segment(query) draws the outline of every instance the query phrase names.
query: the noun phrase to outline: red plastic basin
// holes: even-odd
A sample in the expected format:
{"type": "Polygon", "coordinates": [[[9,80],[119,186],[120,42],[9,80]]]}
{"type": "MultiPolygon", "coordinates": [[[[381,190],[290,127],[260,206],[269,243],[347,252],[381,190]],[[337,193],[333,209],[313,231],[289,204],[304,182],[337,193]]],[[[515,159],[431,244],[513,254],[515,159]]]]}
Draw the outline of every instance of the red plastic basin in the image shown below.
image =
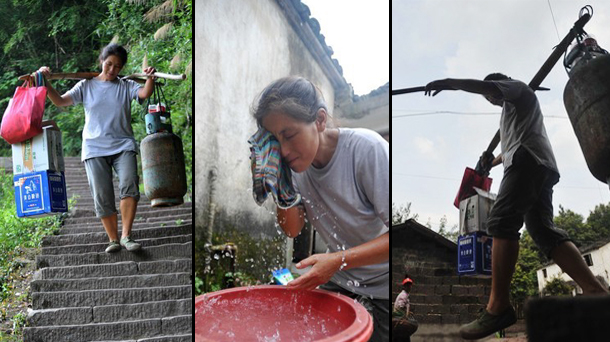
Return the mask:
{"type": "Polygon", "coordinates": [[[265,285],[261,286],[242,287],[213,292],[197,297],[195,301],[195,342],[247,341],[266,342],[323,342],[338,341],[345,342],[368,341],[373,331],[373,323],[371,317],[364,307],[349,297],[323,290],[301,290],[289,289],[283,286],[265,285]]]}

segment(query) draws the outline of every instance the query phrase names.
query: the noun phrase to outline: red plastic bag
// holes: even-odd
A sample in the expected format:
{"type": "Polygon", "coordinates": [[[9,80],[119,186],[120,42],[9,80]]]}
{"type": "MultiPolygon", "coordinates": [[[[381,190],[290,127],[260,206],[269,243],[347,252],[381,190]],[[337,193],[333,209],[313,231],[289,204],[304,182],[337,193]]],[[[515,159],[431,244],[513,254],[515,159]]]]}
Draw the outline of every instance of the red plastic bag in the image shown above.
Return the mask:
{"type": "Polygon", "coordinates": [[[455,208],[459,208],[459,202],[463,200],[476,194],[474,187],[479,188],[485,191],[489,191],[492,183],[492,179],[490,178],[479,175],[476,171],[472,169],[467,167],[465,171],[459,191],[455,199],[454,204],[455,208]]]}
{"type": "Polygon", "coordinates": [[[17,88],[12,99],[11,99],[2,119],[0,130],[0,134],[8,143],[13,144],[29,139],[41,133],[42,133],[42,121],[47,90],[45,86],[37,87],[31,87],[29,82],[26,81],[22,86],[17,88]]]}

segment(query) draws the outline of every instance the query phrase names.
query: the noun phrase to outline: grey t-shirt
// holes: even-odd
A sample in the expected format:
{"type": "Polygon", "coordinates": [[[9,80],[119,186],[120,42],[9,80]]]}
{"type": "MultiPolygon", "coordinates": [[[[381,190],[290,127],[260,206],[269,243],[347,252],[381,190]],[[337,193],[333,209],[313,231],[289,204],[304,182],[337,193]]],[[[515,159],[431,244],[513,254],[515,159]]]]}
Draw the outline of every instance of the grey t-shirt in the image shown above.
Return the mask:
{"type": "Polygon", "coordinates": [[[131,80],[122,80],[118,78],[113,81],[101,81],[93,77],[92,79],[79,81],[67,94],[72,98],[74,104],[84,103],[85,112],[85,123],[82,135],[82,160],[97,157],[110,156],[125,151],[133,151],[137,153],[137,146],[131,126],[131,101],[138,98],[138,90],[142,87],[137,83],[131,80]]]}
{"type": "MultiPolygon", "coordinates": [[[[390,214],[389,201],[389,144],[378,133],[365,129],[351,129],[341,128],[336,149],[329,163],[321,169],[312,167],[301,173],[293,173],[293,182],[303,198],[307,218],[325,242],[329,252],[335,252],[364,244],[388,232],[390,214]]],[[[376,299],[389,299],[389,262],[385,262],[336,272],[331,280],[336,284],[354,293],[370,296],[376,299]]]]}
{"type": "Polygon", "coordinates": [[[531,88],[523,82],[516,80],[501,80],[499,81],[492,81],[502,93],[504,102],[500,125],[500,134],[504,168],[506,169],[512,165],[512,159],[516,150],[521,146],[530,152],[539,165],[543,165],[559,174],[556,162],[543,122],[543,116],[536,96],[531,88]]]}

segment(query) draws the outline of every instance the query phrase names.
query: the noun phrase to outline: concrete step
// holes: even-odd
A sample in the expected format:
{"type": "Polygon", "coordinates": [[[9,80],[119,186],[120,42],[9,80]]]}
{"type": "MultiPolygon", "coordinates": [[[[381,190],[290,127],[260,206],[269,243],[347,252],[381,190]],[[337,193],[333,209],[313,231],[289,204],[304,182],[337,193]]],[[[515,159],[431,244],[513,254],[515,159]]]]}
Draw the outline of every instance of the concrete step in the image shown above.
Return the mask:
{"type": "Polygon", "coordinates": [[[455,304],[451,305],[439,304],[415,304],[411,303],[411,306],[414,317],[417,321],[423,324],[433,324],[437,323],[448,324],[465,324],[470,322],[479,317],[480,317],[481,311],[485,306],[485,304],[455,304]]]}
{"type": "Polygon", "coordinates": [[[94,290],[55,292],[40,292],[32,293],[32,306],[34,310],[68,307],[91,307],[107,305],[128,304],[147,302],[151,302],[161,298],[166,300],[191,298],[192,294],[192,286],[172,286],[141,288],[115,289],[94,290]]]}
{"type": "MultiPolygon", "coordinates": [[[[83,233],[90,233],[103,232],[104,229],[100,221],[97,223],[86,224],[72,225],[66,226],[58,231],[58,235],[78,234],[83,233]]],[[[160,221],[152,223],[146,222],[134,222],[132,227],[132,231],[135,230],[150,228],[155,228],[153,227],[171,229],[177,227],[188,226],[192,227],[192,220],[183,220],[180,225],[176,225],[177,220],[167,221],[160,221]]],[[[119,220],[118,228],[119,226],[119,235],[122,231],[121,224],[119,220]]]]}
{"type": "MultiPolygon", "coordinates": [[[[31,284],[33,308],[28,317],[28,327],[24,329],[24,341],[86,341],[175,342],[192,341],[192,232],[193,204],[189,202],[179,206],[164,208],[152,208],[145,194],[141,195],[131,236],[145,248],[140,252],[129,252],[125,250],[112,254],[104,253],[108,239],[99,219],[95,215],[94,206],[86,173],[79,157],[66,158],[66,181],[69,198],[76,198],[76,204],[70,207],[70,213],[58,235],[50,236],[43,239],[41,254],[36,259],[38,269],[31,284]]],[[[118,196],[118,180],[113,179],[114,192],[118,196]]],[[[115,206],[120,207],[118,197],[115,206]]]]}
{"type": "MultiPolygon", "coordinates": [[[[105,252],[105,250],[108,245],[107,243],[92,243],[94,244],[71,245],[52,247],[43,247],[41,253],[43,255],[79,254],[84,254],[94,252],[99,252],[97,253],[105,252]]],[[[171,236],[148,239],[142,239],[136,241],[144,248],[169,244],[185,243],[191,241],[192,241],[192,234],[183,235],[171,236]]]]}
{"type": "Polygon", "coordinates": [[[463,296],[467,295],[478,296],[489,295],[491,291],[491,287],[483,285],[448,285],[426,284],[420,284],[419,281],[417,285],[413,285],[412,292],[413,294],[424,295],[446,295],[463,296]]]}
{"type": "MultiPolygon", "coordinates": [[[[185,216],[189,217],[192,216],[192,208],[188,207],[181,207],[161,209],[159,208],[153,208],[149,206],[146,206],[141,209],[143,210],[136,211],[135,221],[137,222],[140,221],[155,217],[155,218],[164,217],[170,220],[178,216],[185,216]]],[[[100,222],[100,219],[92,215],[93,216],[88,217],[68,218],[64,220],[64,225],[77,224],[91,222],[100,222]]]]}
{"type": "Polygon", "coordinates": [[[170,286],[187,285],[192,283],[192,276],[190,272],[185,272],[181,273],[153,274],[100,278],[62,279],[35,280],[30,284],[32,292],[74,291],[120,288],[136,288],[153,287],[170,286]]]}
{"type": "MultiPolygon", "coordinates": [[[[75,207],[81,208],[85,208],[94,209],[94,203],[93,199],[89,196],[90,197],[83,197],[78,199],[76,204],[75,207]]],[[[150,200],[143,194],[141,194],[141,197],[138,203],[138,207],[143,206],[150,206],[150,200]]],[[[119,209],[119,205],[118,192],[117,194],[117,198],[115,202],[115,203],[117,210],[119,209]]],[[[71,196],[70,192],[68,192],[68,198],[72,197],[71,196]]]]}
{"type": "Polygon", "coordinates": [[[119,252],[113,253],[98,252],[96,253],[49,255],[36,255],[36,261],[37,268],[87,265],[106,264],[127,261],[134,261],[139,262],[143,261],[166,260],[188,258],[192,256],[192,242],[169,244],[144,248],[136,252],[130,252],[124,249],[119,252]]]}
{"type": "MultiPolygon", "coordinates": [[[[79,245],[93,243],[107,243],[108,239],[107,234],[102,230],[94,233],[84,233],[65,235],[57,235],[45,237],[42,242],[42,247],[53,247],[69,245],[79,245]]],[[[188,224],[187,225],[175,226],[157,227],[137,229],[132,230],[131,234],[132,238],[136,240],[170,236],[175,235],[184,235],[192,233],[192,225],[188,224]]]]}
{"type": "Polygon", "coordinates": [[[188,315],[192,314],[192,298],[185,298],[187,299],[155,301],[130,304],[122,304],[93,306],[44,309],[34,310],[28,314],[27,321],[30,326],[43,326],[72,325],[94,323],[139,320],[147,319],[188,315]]]}
{"type": "Polygon", "coordinates": [[[31,342],[41,342],[45,341],[64,342],[89,341],[102,341],[133,340],[142,341],[142,338],[148,338],[191,333],[192,329],[191,315],[142,320],[106,323],[95,323],[79,325],[55,326],[29,327],[24,329],[24,340],[31,342]]]}
{"type": "Polygon", "coordinates": [[[146,219],[146,222],[154,223],[157,222],[168,221],[166,220],[182,221],[192,219],[192,213],[187,213],[189,214],[167,215],[169,216],[159,217],[151,217],[146,219]]]}
{"type": "MultiPolygon", "coordinates": [[[[157,207],[157,208],[150,206],[150,202],[143,205],[139,205],[137,209],[136,214],[141,213],[139,212],[156,211],[174,209],[193,209],[192,202],[184,202],[186,203],[177,206],[161,208],[157,207]]],[[[78,212],[71,212],[71,218],[80,217],[95,217],[95,212],[93,207],[87,208],[79,207],[77,201],[78,212]]],[[[115,203],[120,217],[120,207],[118,204],[119,202],[115,203]]]]}
{"type": "Polygon", "coordinates": [[[95,278],[126,276],[149,274],[174,273],[191,272],[192,262],[190,258],[186,259],[166,260],[142,262],[127,261],[108,264],[72,266],[58,267],[49,267],[38,270],[35,274],[34,280],[57,279],[72,279],[95,278]]]}
{"type": "MultiPolygon", "coordinates": [[[[413,286],[413,288],[420,285],[423,287],[427,287],[429,285],[482,285],[491,286],[491,278],[481,278],[466,276],[458,276],[456,270],[455,273],[451,275],[443,276],[427,276],[418,274],[416,283],[413,286]]],[[[455,265],[453,269],[457,269],[457,265],[455,265]]]]}
{"type": "Polygon", "coordinates": [[[453,295],[449,294],[441,295],[430,295],[412,294],[409,296],[411,303],[426,304],[441,304],[446,305],[469,304],[487,304],[489,296],[460,295],[453,295]]]}

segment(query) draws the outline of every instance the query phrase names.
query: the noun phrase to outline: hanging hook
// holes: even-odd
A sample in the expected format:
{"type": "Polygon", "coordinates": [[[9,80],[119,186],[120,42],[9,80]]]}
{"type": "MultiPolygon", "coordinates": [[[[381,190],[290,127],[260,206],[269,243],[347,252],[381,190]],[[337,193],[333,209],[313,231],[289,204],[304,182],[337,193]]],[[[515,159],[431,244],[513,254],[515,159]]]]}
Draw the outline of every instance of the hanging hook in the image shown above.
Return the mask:
{"type": "Polygon", "coordinates": [[[583,7],[582,7],[580,11],[579,12],[579,18],[583,16],[585,13],[590,15],[591,18],[593,15],[593,9],[591,5],[587,5],[583,7]]]}

